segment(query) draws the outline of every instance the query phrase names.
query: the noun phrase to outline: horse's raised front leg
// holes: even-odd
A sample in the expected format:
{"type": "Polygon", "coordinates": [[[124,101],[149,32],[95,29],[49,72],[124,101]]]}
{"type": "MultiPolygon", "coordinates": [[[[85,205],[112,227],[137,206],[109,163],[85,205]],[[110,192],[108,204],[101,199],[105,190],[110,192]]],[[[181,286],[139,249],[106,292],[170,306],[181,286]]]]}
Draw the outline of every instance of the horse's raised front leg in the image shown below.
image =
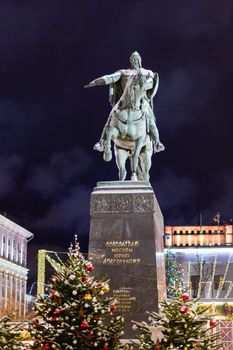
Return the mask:
{"type": "Polygon", "coordinates": [[[113,140],[117,137],[119,133],[117,129],[115,127],[111,126],[109,126],[106,131],[105,149],[104,151],[103,158],[104,160],[108,162],[111,161],[112,157],[111,142],[111,140],[113,140]]]}
{"type": "Polygon", "coordinates": [[[138,165],[139,159],[139,157],[143,144],[144,137],[139,137],[135,142],[135,147],[134,151],[132,155],[132,164],[131,162],[132,170],[131,180],[133,181],[137,181],[137,175],[136,173],[138,165]]]}
{"type": "Polygon", "coordinates": [[[125,179],[127,174],[125,166],[126,161],[129,156],[129,151],[126,150],[118,147],[118,146],[115,145],[114,147],[116,163],[119,171],[119,179],[120,181],[124,181],[125,179]]]}

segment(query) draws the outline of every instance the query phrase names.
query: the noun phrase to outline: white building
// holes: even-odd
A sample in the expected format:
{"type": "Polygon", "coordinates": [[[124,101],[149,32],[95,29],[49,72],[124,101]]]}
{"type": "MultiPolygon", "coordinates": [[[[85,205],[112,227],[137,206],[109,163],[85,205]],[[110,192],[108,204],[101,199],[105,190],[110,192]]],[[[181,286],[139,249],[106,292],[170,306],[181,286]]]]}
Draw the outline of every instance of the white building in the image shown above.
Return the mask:
{"type": "Polygon", "coordinates": [[[233,302],[233,225],[214,225],[210,226],[165,226],[165,251],[175,254],[176,267],[179,272],[180,277],[183,281],[183,285],[190,293],[193,297],[197,297],[203,300],[211,300],[217,302],[233,302]]]}
{"type": "Polygon", "coordinates": [[[26,290],[28,270],[26,267],[27,259],[27,244],[34,236],[32,233],[0,214],[0,305],[2,312],[15,312],[17,318],[24,318],[26,311],[26,290]]]}

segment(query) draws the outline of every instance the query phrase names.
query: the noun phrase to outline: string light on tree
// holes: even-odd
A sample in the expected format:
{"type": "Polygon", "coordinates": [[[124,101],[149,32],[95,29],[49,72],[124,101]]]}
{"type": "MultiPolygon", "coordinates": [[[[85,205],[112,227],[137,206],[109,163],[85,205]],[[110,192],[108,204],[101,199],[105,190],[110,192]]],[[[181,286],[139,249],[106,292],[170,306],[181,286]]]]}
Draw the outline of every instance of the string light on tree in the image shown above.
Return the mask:
{"type": "Polygon", "coordinates": [[[135,344],[138,350],[163,350],[174,349],[189,350],[193,349],[208,350],[223,349],[223,347],[219,340],[219,334],[211,331],[217,326],[215,321],[206,313],[208,308],[197,308],[197,299],[193,300],[190,299],[188,294],[184,293],[181,298],[175,299],[171,302],[163,301],[161,305],[160,313],[149,313],[149,323],[143,322],[139,323],[134,321],[134,327],[139,333],[138,339],[139,345],[135,344]]]}
{"type": "Polygon", "coordinates": [[[96,349],[101,350],[116,350],[121,348],[120,341],[123,326],[122,322],[123,318],[117,313],[116,300],[105,296],[109,289],[108,281],[97,281],[91,273],[94,268],[93,264],[85,259],[80,252],[79,245],[75,237],[75,244],[70,247],[68,254],[68,258],[66,262],[59,261],[59,265],[56,265],[56,272],[50,283],[50,293],[49,297],[39,297],[35,305],[36,316],[31,325],[31,333],[35,341],[32,349],[43,350],[45,349],[50,350],[54,349],[59,350],[67,349],[92,350],[96,349]]]}

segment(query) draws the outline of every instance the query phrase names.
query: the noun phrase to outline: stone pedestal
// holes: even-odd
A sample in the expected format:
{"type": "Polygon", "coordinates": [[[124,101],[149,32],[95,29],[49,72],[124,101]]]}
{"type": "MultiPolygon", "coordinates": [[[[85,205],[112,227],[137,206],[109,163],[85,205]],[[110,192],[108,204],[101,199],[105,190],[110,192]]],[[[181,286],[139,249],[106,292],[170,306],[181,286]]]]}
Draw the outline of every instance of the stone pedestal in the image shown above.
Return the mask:
{"type": "Polygon", "coordinates": [[[92,192],[91,199],[91,219],[89,245],[89,257],[95,266],[95,274],[100,277],[107,275],[110,279],[111,295],[119,300],[120,303],[118,307],[119,311],[124,315],[126,323],[125,328],[125,338],[131,338],[136,336],[132,329],[132,325],[131,320],[140,321],[149,319],[145,311],[158,311],[158,303],[165,298],[166,287],[165,286],[165,271],[163,241],[164,228],[163,223],[163,217],[154,193],[152,188],[148,182],[116,181],[118,182],[99,182],[92,192]]]}

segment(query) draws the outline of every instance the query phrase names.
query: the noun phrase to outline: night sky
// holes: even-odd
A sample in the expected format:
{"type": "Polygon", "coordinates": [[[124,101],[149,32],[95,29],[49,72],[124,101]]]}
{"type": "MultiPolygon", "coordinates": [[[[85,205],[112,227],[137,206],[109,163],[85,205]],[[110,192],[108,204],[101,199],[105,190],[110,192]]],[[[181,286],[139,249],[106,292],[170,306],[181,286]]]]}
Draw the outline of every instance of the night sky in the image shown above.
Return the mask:
{"type": "Polygon", "coordinates": [[[66,250],[75,233],[79,235],[82,251],[87,252],[89,225],[89,207],[90,193],[98,180],[117,180],[117,169],[114,161],[106,164],[102,159],[102,154],[93,150],[93,145],[97,142],[110,111],[107,87],[83,88],[84,84],[98,77],[129,66],[128,59],[133,50],[138,50],[143,60],[143,67],[159,73],[160,86],[154,101],[154,109],[161,138],[167,150],[154,156],[151,172],[151,183],[155,191],[167,224],[197,224],[199,212],[203,213],[203,223],[211,223],[213,215],[219,211],[226,222],[232,218],[233,186],[233,134],[233,3],[229,0],[196,1],[120,0],[116,1],[98,0],[45,0],[35,1],[1,0],[0,7],[0,211],[35,234],[34,240],[29,243],[29,265],[32,281],[36,271],[36,252],[40,248],[62,251],[66,250]]]}

